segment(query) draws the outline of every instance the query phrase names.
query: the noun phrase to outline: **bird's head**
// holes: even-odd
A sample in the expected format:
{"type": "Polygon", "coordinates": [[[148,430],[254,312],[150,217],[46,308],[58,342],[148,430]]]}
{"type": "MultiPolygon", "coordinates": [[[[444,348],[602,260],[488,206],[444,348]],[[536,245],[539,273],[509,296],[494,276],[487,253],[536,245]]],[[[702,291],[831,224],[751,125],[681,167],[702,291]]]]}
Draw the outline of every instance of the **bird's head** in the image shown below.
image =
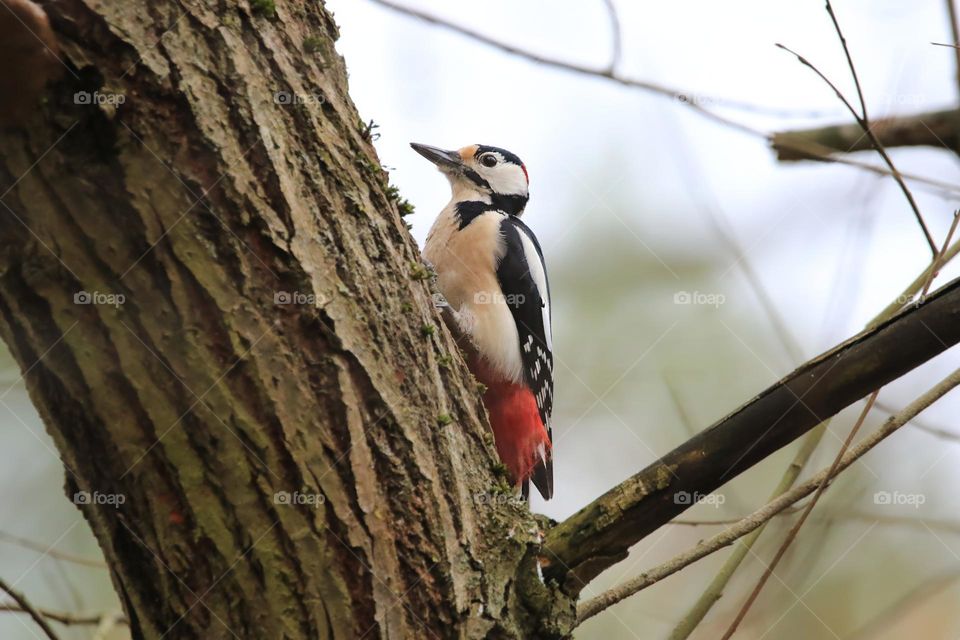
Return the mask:
{"type": "Polygon", "coordinates": [[[521,215],[529,197],[528,190],[529,179],[525,166],[516,155],[502,148],[483,145],[472,145],[453,151],[411,142],[411,147],[424,157],[434,163],[450,182],[455,200],[475,192],[485,196],[498,208],[512,215],[521,215]]]}

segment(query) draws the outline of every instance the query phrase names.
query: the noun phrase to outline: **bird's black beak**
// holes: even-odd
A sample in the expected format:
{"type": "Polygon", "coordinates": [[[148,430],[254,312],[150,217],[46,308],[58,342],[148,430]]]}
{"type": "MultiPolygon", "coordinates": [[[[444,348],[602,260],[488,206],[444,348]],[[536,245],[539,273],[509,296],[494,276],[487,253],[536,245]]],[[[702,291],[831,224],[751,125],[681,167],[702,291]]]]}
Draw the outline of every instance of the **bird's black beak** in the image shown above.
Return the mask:
{"type": "Polygon", "coordinates": [[[462,166],[463,162],[459,152],[446,150],[431,146],[417,143],[410,143],[410,146],[422,156],[436,165],[442,170],[458,168],[462,166]]]}

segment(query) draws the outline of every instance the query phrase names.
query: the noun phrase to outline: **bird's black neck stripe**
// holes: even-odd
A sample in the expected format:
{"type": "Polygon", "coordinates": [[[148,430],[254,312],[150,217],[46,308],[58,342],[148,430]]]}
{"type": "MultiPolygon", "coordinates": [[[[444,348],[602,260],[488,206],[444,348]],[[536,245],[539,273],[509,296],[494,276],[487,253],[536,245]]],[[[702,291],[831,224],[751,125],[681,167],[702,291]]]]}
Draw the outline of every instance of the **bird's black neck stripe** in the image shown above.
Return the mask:
{"type": "Polygon", "coordinates": [[[454,209],[455,216],[458,222],[458,227],[461,231],[479,216],[488,211],[501,211],[512,216],[518,216],[524,210],[528,197],[517,195],[492,194],[492,202],[488,203],[481,201],[462,201],[457,203],[454,209]]]}
{"type": "Polygon", "coordinates": [[[461,231],[480,215],[493,209],[493,205],[480,201],[463,201],[457,203],[455,209],[455,215],[458,221],[458,227],[461,231]]]}
{"type": "Polygon", "coordinates": [[[506,213],[514,216],[518,216],[523,212],[528,200],[528,196],[516,194],[501,194],[491,193],[492,206],[506,213]]]}

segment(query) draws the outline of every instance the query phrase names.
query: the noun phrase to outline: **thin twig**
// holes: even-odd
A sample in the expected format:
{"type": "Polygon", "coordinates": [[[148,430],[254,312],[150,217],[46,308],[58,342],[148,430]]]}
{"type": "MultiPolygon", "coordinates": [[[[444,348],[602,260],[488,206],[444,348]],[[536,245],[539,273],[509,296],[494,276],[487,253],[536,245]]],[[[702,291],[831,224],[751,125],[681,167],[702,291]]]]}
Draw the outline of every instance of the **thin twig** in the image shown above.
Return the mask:
{"type": "MultiPolygon", "coordinates": [[[[885,525],[898,526],[907,526],[924,530],[928,529],[945,532],[954,535],[960,535],[960,522],[945,520],[921,518],[864,512],[842,510],[812,515],[814,520],[827,522],[858,521],[874,522],[885,525]]],[[[694,527],[699,526],[723,526],[739,523],[743,518],[720,518],[703,520],[685,519],[673,519],[669,524],[673,525],[694,527]]],[[[805,507],[798,505],[782,510],[776,517],[790,515],[799,512],[805,507]]],[[[915,420],[911,420],[910,424],[915,424],[915,420]]],[[[874,408],[879,408],[876,403],[874,408]]]]}
{"type": "Polygon", "coordinates": [[[958,25],[958,18],[956,6],[954,0],[946,0],[950,30],[954,42],[955,64],[955,80],[957,83],[958,91],[960,91],[960,49],[956,45],[960,44],[960,25],[958,25]]]}
{"type": "Polygon", "coordinates": [[[34,621],[44,632],[50,640],[60,640],[42,614],[29,602],[23,594],[17,591],[4,580],[0,577],[0,590],[8,594],[20,607],[23,611],[29,615],[34,621]]]}
{"type": "Polygon", "coordinates": [[[612,44],[611,60],[609,64],[608,69],[611,74],[615,73],[616,68],[619,64],[622,53],[622,31],[618,13],[615,5],[614,0],[603,0],[606,7],[610,23],[611,30],[612,44]]]}
{"type": "MultiPolygon", "coordinates": [[[[736,524],[700,543],[695,547],[640,575],[600,595],[581,603],[577,608],[578,624],[645,588],[660,581],[702,558],[730,544],[759,527],[781,512],[815,491],[829,474],[830,469],[823,469],[808,480],[773,500],[736,524]]],[[[843,471],[893,433],[951,390],[960,384],[960,369],[957,369],[933,387],[910,403],[898,414],[889,418],[881,427],[861,440],[844,455],[836,470],[837,474],[843,471]]]]}
{"type": "MultiPolygon", "coordinates": [[[[95,614],[77,614],[65,612],[54,611],[41,608],[35,608],[35,611],[45,618],[68,626],[75,625],[99,625],[105,617],[115,616],[119,622],[126,623],[126,618],[121,614],[109,614],[105,613],[95,614]]],[[[29,613],[19,605],[0,604],[0,612],[19,613],[29,613]]]]}
{"type": "Polygon", "coordinates": [[[868,122],[867,108],[859,78],[843,33],[833,10],[830,0],[825,0],[826,4],[826,9],[830,17],[842,46],[855,86],[861,108],[861,117],[864,122],[868,122]]]}
{"type": "MultiPolygon", "coordinates": [[[[667,524],[673,525],[686,526],[718,526],[735,524],[741,521],[744,517],[736,517],[732,518],[704,519],[696,519],[680,518],[672,520],[667,524]]],[[[788,515],[799,511],[801,507],[791,507],[777,514],[779,516],[788,515]]]]}
{"type": "Polygon", "coordinates": [[[800,63],[809,68],[831,89],[847,109],[862,126],[862,116],[833,82],[805,57],[785,45],[781,43],[775,43],[775,46],[790,53],[796,57],[800,63]]]}
{"type": "MultiPolygon", "coordinates": [[[[919,420],[912,420],[910,425],[920,430],[939,438],[956,442],[960,442],[960,433],[955,432],[939,427],[931,425],[919,420]]],[[[875,405],[877,409],[889,415],[897,414],[897,410],[885,404],[879,402],[875,405]]]]}
{"type": "Polygon", "coordinates": [[[877,397],[879,389],[870,395],[863,409],[840,449],[826,475],[818,486],[813,497],[807,504],[800,517],[790,530],[771,561],[766,567],[761,577],[720,640],[727,640],[731,638],[779,563],[794,540],[815,506],[835,475],[843,457],[849,448],[855,436],[863,424],[877,397]]]}
{"type": "Polygon", "coordinates": [[[107,567],[105,562],[79,556],[56,550],[47,545],[41,544],[0,530],[0,541],[4,541],[40,552],[47,556],[73,563],[91,567],[103,569],[107,567]]]}
{"type": "Polygon", "coordinates": [[[826,0],[826,9],[831,19],[847,60],[860,102],[861,108],[861,125],[864,131],[888,166],[894,173],[895,178],[909,203],[930,247],[932,254],[937,256],[937,248],[933,238],[923,219],[918,206],[912,194],[896,168],[886,150],[873,131],[870,123],[866,104],[857,72],[845,37],[837,19],[830,0],[826,0]]]}
{"type": "Polygon", "coordinates": [[[931,266],[930,272],[924,285],[921,291],[920,298],[921,302],[925,298],[933,281],[938,274],[944,263],[946,253],[949,245],[957,229],[958,223],[960,220],[960,210],[956,210],[951,224],[942,246],[936,254],[931,266]]]}
{"type": "Polygon", "coordinates": [[[668,378],[664,374],[663,380],[668,391],[668,395],[680,419],[688,434],[693,435],[698,431],[698,427],[694,423],[681,400],[680,399],[678,392],[668,378]]]}

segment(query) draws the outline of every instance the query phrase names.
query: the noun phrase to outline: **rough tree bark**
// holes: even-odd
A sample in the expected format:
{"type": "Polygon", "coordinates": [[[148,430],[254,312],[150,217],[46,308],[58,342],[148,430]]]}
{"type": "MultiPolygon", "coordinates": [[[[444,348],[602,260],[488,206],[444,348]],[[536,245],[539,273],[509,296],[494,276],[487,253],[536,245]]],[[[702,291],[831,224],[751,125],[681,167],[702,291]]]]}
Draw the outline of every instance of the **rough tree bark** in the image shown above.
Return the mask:
{"type": "MultiPolygon", "coordinates": [[[[23,369],[27,386],[66,467],[66,493],[94,496],[79,504],[104,552],[135,638],[558,638],[576,625],[575,601],[581,587],[685,506],[670,496],[710,491],[872,390],[960,341],[960,283],[954,281],[919,305],[813,361],[557,526],[533,515],[515,498],[497,461],[475,384],[433,306],[422,265],[364,126],[348,97],[345,66],[334,50],[337,29],[322,3],[314,0],[214,2],[58,0],[44,5],[59,40],[59,53],[23,38],[8,52],[18,77],[35,89],[49,74],[50,56],[60,55],[61,76],[27,118],[0,92],[0,119],[16,112],[20,125],[0,130],[0,333],[23,369]],[[37,70],[15,64],[31,50],[41,58],[37,70]],[[97,499],[124,496],[118,507],[97,499]]],[[[33,24],[42,41],[53,37],[31,21],[29,0],[0,0],[27,20],[0,19],[0,29],[33,24]]]]}
{"type": "Polygon", "coordinates": [[[334,50],[337,28],[321,2],[306,0],[271,3],[57,1],[45,6],[62,45],[63,76],[30,119],[0,137],[1,184],[0,331],[26,374],[29,391],[68,469],[66,493],[124,494],[123,506],[80,505],[104,552],[136,637],[215,638],[327,638],[522,635],[511,581],[539,527],[523,507],[507,501],[476,509],[474,496],[494,497],[504,490],[475,391],[446,331],[434,331],[437,321],[413,244],[347,89],[344,63],[334,50]],[[322,496],[322,505],[275,504],[274,493],[283,491],[322,496]],[[97,300],[124,304],[75,304],[80,290],[97,300]],[[275,304],[280,292],[290,293],[294,304],[275,304]]]}

